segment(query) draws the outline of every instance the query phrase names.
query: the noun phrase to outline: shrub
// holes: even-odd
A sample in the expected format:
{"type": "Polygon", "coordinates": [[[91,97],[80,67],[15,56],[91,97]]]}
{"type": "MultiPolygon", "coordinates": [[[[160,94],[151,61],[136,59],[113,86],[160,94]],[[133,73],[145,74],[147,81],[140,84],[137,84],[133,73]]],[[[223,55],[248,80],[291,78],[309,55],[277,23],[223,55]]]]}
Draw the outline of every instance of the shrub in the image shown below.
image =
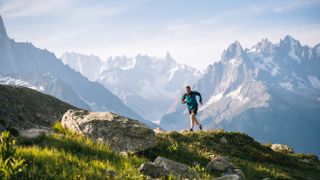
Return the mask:
{"type": "Polygon", "coordinates": [[[10,135],[9,131],[5,131],[1,133],[0,142],[0,177],[4,179],[20,179],[26,171],[26,167],[25,160],[18,158],[14,158],[16,150],[15,147],[16,141],[10,135]]]}

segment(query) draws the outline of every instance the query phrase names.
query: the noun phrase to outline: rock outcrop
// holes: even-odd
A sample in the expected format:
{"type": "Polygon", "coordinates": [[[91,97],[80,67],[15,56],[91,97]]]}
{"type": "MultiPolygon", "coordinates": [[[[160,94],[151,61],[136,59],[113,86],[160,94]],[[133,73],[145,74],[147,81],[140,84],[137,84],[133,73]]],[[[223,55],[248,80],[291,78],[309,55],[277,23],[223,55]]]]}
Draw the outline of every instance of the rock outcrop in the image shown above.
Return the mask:
{"type": "Polygon", "coordinates": [[[139,171],[146,175],[150,176],[154,178],[163,177],[168,177],[169,175],[170,174],[175,176],[179,178],[179,179],[184,178],[189,178],[193,179],[198,177],[197,173],[191,169],[190,168],[190,167],[185,164],[168,159],[159,156],[153,161],[155,162],[149,162],[145,163],[140,166],[139,171]]]}
{"type": "Polygon", "coordinates": [[[272,144],[271,147],[272,150],[278,152],[290,153],[294,153],[293,149],[289,146],[284,144],[272,144]]]}
{"type": "Polygon", "coordinates": [[[139,171],[143,174],[147,175],[153,178],[163,177],[167,177],[169,173],[163,166],[158,165],[153,162],[145,162],[147,163],[143,163],[139,168],[139,171]]]}
{"type": "Polygon", "coordinates": [[[152,130],[157,134],[162,133],[164,133],[167,132],[159,127],[152,130]]]}
{"type": "Polygon", "coordinates": [[[228,169],[232,169],[236,168],[236,166],[230,162],[227,158],[219,155],[212,155],[210,156],[211,160],[207,165],[206,169],[208,170],[206,171],[227,171],[228,169]]]}
{"type": "Polygon", "coordinates": [[[64,127],[70,130],[84,135],[91,138],[97,142],[103,142],[107,144],[114,150],[120,152],[136,152],[143,151],[147,149],[155,146],[157,142],[156,137],[154,131],[144,124],[136,120],[133,120],[126,117],[122,116],[109,112],[92,112],[85,110],[69,110],[64,114],[61,122],[64,127]]]}
{"type": "Polygon", "coordinates": [[[223,136],[220,140],[220,144],[221,143],[225,144],[228,143],[227,139],[223,136]]]}
{"type": "Polygon", "coordinates": [[[246,179],[244,174],[241,169],[237,168],[228,158],[218,155],[212,155],[210,156],[211,160],[207,165],[206,170],[210,172],[220,172],[222,176],[216,179],[231,180],[242,180],[246,179]]]}

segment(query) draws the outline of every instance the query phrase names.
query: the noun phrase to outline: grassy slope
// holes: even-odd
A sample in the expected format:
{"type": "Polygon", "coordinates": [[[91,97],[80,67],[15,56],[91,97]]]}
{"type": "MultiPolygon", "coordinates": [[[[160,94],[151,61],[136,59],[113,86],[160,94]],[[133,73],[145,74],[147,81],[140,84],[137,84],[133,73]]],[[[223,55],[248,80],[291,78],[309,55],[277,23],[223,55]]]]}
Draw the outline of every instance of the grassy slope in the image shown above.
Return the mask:
{"type": "Polygon", "coordinates": [[[229,157],[233,163],[240,167],[249,179],[260,179],[266,177],[273,179],[305,179],[308,177],[315,179],[320,176],[320,164],[318,160],[314,160],[314,157],[310,155],[288,155],[274,152],[268,147],[260,144],[245,134],[219,131],[188,133],[180,133],[172,132],[158,135],[159,142],[158,146],[142,153],[125,157],[111,151],[106,145],[93,143],[92,141],[81,136],[73,134],[63,129],[59,123],[54,126],[58,133],[29,140],[21,139],[17,152],[19,156],[24,158],[29,162],[28,166],[29,170],[27,177],[34,179],[46,179],[49,177],[73,179],[105,179],[112,175],[109,170],[115,170],[117,173],[116,177],[123,177],[126,179],[144,179],[145,177],[139,173],[137,169],[141,163],[154,160],[158,155],[174,160],[188,164],[201,174],[201,179],[217,176],[220,173],[213,174],[209,174],[204,171],[205,166],[209,161],[208,155],[218,153],[229,157]],[[311,164],[303,163],[298,160],[302,158],[307,158],[313,161],[311,164]],[[229,142],[226,144],[220,144],[219,139],[224,135],[229,142]]]}
{"type": "Polygon", "coordinates": [[[230,158],[230,160],[242,170],[248,179],[262,179],[267,177],[273,179],[305,179],[309,177],[315,179],[320,178],[320,164],[316,157],[312,155],[294,154],[290,155],[272,151],[267,145],[262,145],[246,134],[234,132],[225,132],[221,130],[192,133],[175,133],[177,132],[166,133],[159,136],[160,142],[158,146],[149,151],[144,153],[144,156],[152,159],[159,155],[178,161],[185,163],[189,165],[200,164],[200,167],[205,167],[209,160],[209,154],[218,154],[226,156],[230,158]],[[312,160],[310,164],[299,161],[304,158],[312,160]],[[224,144],[219,141],[223,136],[227,139],[228,143],[224,144]]]}
{"type": "Polygon", "coordinates": [[[0,125],[6,129],[13,129],[11,128],[20,129],[21,127],[26,128],[31,128],[37,125],[51,127],[54,121],[61,119],[63,115],[67,110],[72,109],[77,109],[77,108],[54,97],[46,94],[40,93],[38,91],[28,88],[20,86],[4,85],[0,84],[0,121],[0,125]]]}

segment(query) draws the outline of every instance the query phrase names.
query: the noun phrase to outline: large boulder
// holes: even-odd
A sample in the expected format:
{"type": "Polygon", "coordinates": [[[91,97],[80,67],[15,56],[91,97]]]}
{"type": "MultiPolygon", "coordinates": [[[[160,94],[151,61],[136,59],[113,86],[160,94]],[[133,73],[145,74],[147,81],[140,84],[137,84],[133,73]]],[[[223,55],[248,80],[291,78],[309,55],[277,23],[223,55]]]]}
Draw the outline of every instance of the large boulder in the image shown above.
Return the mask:
{"type": "Polygon", "coordinates": [[[237,168],[228,158],[220,155],[210,155],[211,160],[207,165],[206,170],[210,172],[220,172],[222,176],[219,178],[218,179],[232,180],[236,180],[238,179],[243,180],[247,178],[245,176],[241,169],[237,168]]]}
{"type": "Polygon", "coordinates": [[[143,163],[139,168],[139,170],[142,174],[150,176],[153,178],[163,177],[167,177],[169,174],[169,172],[162,166],[156,164],[152,162],[145,162],[147,163],[143,163]]]}
{"type": "Polygon", "coordinates": [[[206,166],[207,171],[227,171],[229,169],[234,169],[235,167],[227,158],[219,155],[211,155],[210,157],[211,161],[207,164],[207,168],[206,166]]]}
{"type": "Polygon", "coordinates": [[[196,178],[198,177],[195,171],[194,171],[188,166],[182,163],[178,162],[158,156],[154,161],[155,164],[163,167],[171,174],[178,177],[183,178],[192,178],[190,179],[196,178]]]}
{"type": "Polygon", "coordinates": [[[98,142],[102,142],[106,143],[114,150],[120,152],[136,152],[143,151],[147,149],[155,146],[157,142],[156,137],[154,131],[144,124],[136,120],[133,120],[126,117],[122,116],[109,112],[90,112],[86,110],[69,110],[62,116],[62,126],[70,130],[84,135],[93,139],[98,142]]]}
{"type": "Polygon", "coordinates": [[[284,144],[272,144],[271,147],[272,150],[278,152],[290,153],[294,153],[293,149],[289,146],[284,144]]]}
{"type": "Polygon", "coordinates": [[[165,130],[164,130],[159,127],[152,130],[157,134],[164,133],[165,133],[165,130]]]}

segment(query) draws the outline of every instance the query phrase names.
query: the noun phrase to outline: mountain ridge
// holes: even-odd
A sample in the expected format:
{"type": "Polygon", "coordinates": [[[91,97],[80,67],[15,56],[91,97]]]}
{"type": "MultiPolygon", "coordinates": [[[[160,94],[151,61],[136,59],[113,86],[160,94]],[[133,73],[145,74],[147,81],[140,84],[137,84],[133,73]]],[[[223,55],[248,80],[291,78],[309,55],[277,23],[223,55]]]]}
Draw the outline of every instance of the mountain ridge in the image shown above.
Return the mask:
{"type": "MultiPolygon", "coordinates": [[[[127,116],[131,118],[140,120],[154,127],[157,126],[156,125],[146,120],[132,110],[127,106],[116,96],[107,89],[98,83],[90,81],[79,73],[75,71],[68,66],[63,64],[53,53],[45,49],[40,49],[29,43],[16,42],[8,37],[4,38],[0,38],[0,55],[1,53],[0,61],[2,65],[0,68],[0,75],[3,77],[9,77],[27,82],[33,86],[42,86],[44,93],[50,94],[74,105],[80,108],[90,109],[96,111],[110,111],[127,116]]],[[[5,29],[4,24],[3,25],[0,29],[5,29]]]]}
{"type": "MultiPolygon", "coordinates": [[[[221,128],[234,131],[240,131],[245,132],[263,142],[274,141],[284,142],[286,140],[296,149],[303,152],[312,152],[320,154],[320,144],[316,142],[316,137],[319,136],[319,132],[320,106],[320,92],[319,83],[320,75],[319,71],[320,67],[320,57],[317,53],[317,49],[307,46],[302,46],[299,41],[290,36],[285,36],[279,43],[273,44],[267,40],[263,40],[251,49],[243,50],[239,42],[233,43],[224,51],[220,61],[209,65],[203,76],[199,80],[192,88],[201,92],[204,100],[204,106],[199,109],[199,118],[203,120],[204,127],[209,129],[216,128],[221,128]],[[304,127],[302,130],[298,127],[304,127]]],[[[188,128],[188,117],[184,106],[178,104],[175,112],[165,115],[160,122],[160,126],[166,129],[179,129],[188,128]]]]}
{"type": "Polygon", "coordinates": [[[186,65],[177,63],[172,57],[168,51],[163,59],[139,54],[135,57],[117,56],[113,56],[104,61],[100,59],[100,65],[95,67],[96,62],[92,62],[90,58],[87,55],[77,54],[73,57],[68,55],[68,53],[63,54],[61,58],[64,63],[79,71],[81,66],[88,69],[82,69],[82,74],[88,77],[92,77],[94,76],[87,71],[96,72],[100,72],[100,74],[93,80],[101,84],[118,96],[131,108],[146,119],[159,120],[164,113],[170,111],[172,101],[177,101],[185,85],[194,83],[200,76],[200,71],[186,65]],[[88,67],[89,63],[93,66],[88,67]]]}

